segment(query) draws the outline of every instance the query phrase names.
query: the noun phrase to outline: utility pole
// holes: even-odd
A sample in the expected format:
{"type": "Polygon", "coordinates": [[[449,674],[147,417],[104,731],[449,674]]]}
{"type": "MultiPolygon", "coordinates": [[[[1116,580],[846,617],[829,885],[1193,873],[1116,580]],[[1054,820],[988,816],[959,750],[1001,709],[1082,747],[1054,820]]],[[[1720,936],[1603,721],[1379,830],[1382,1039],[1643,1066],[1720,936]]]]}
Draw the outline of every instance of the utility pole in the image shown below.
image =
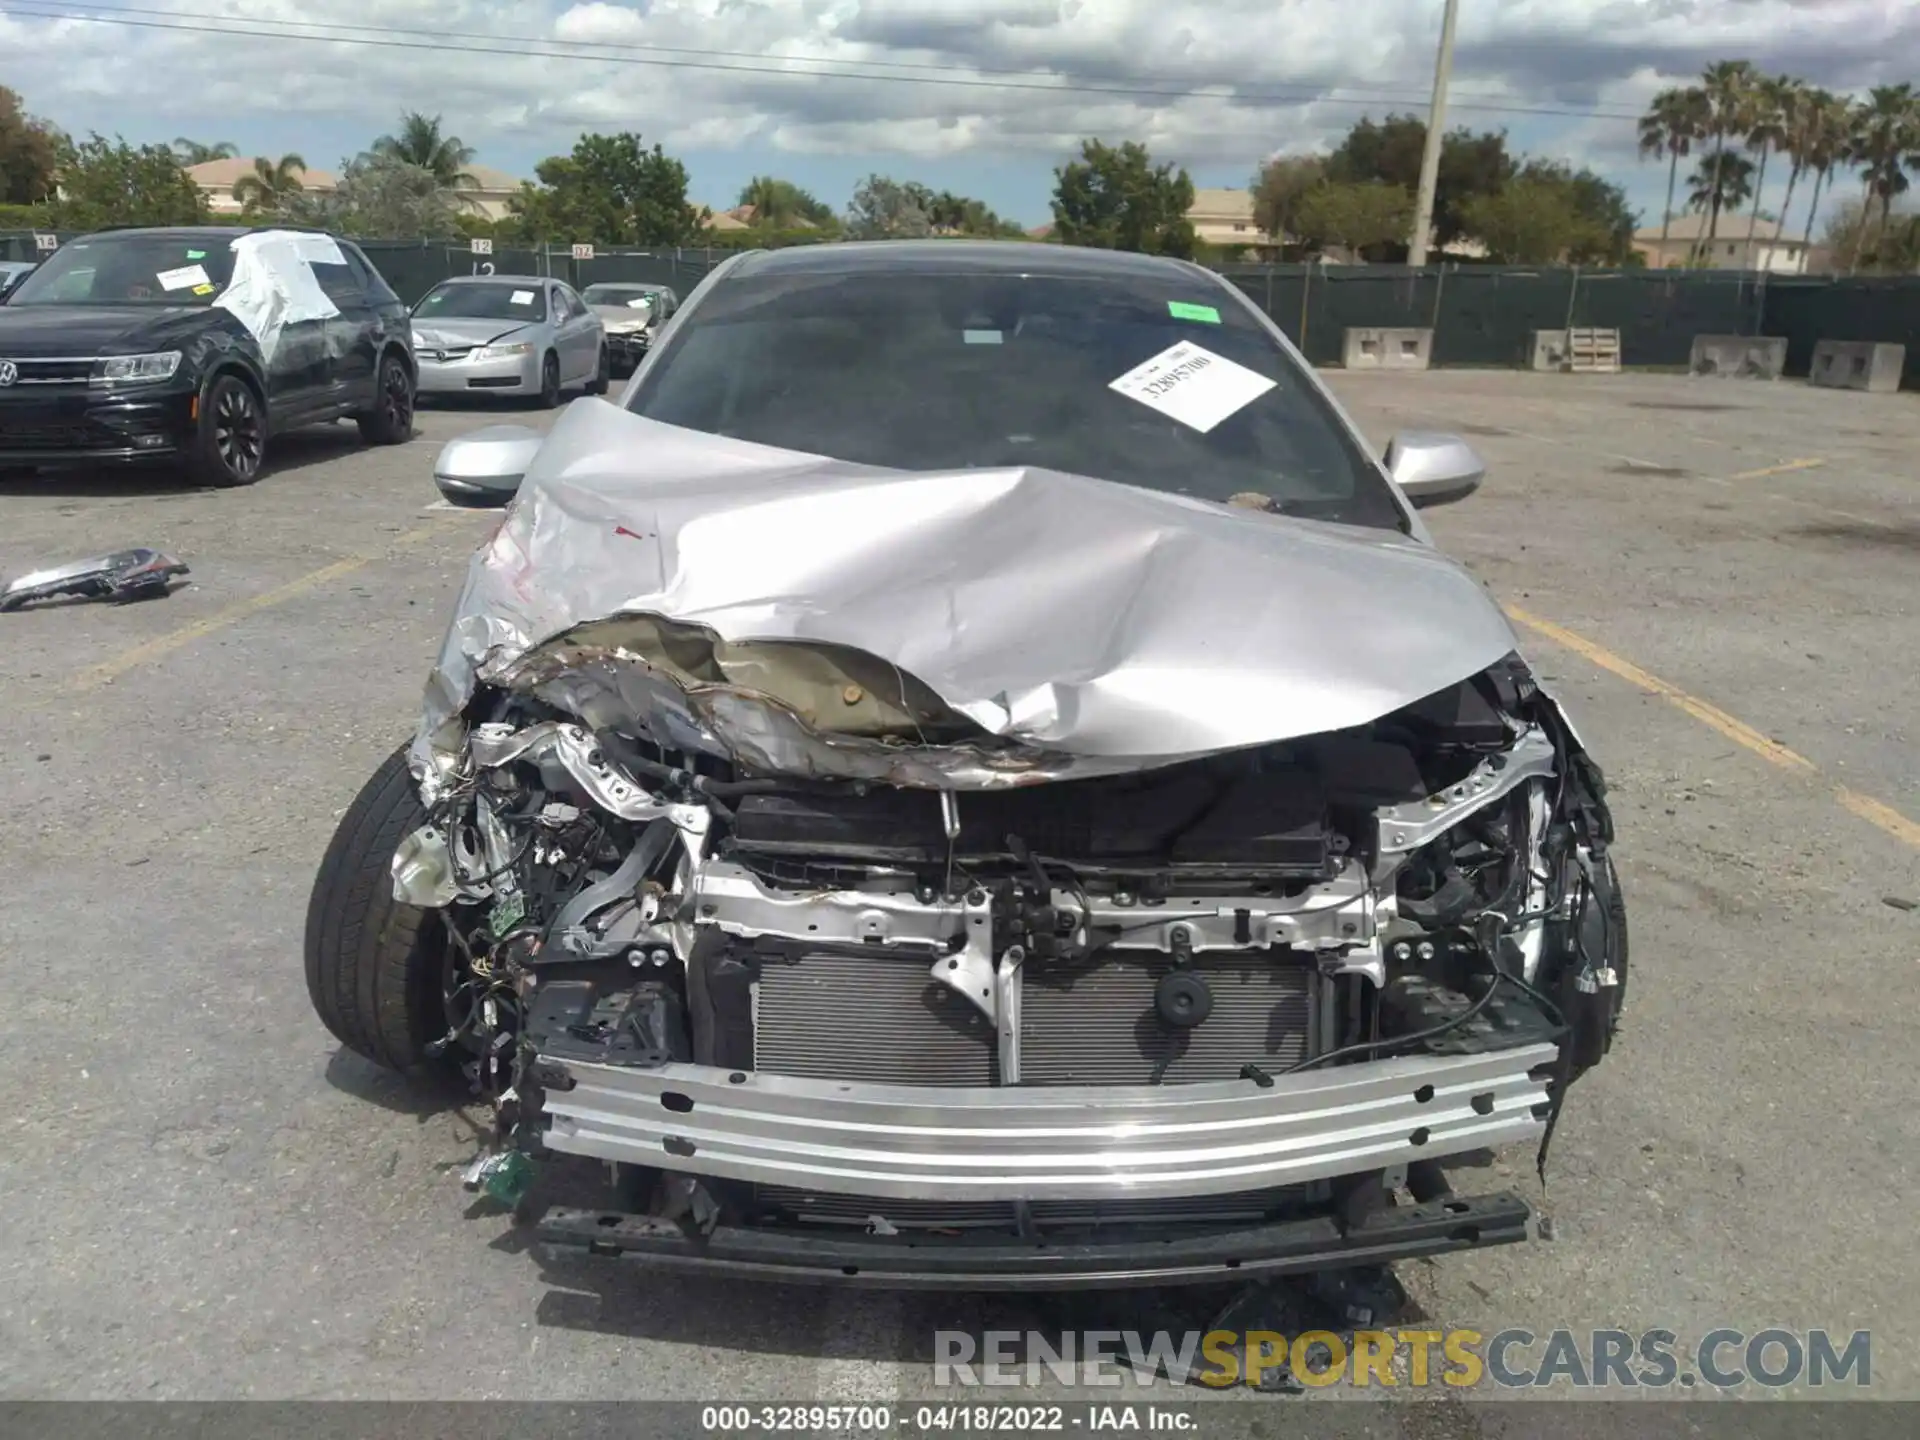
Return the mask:
{"type": "Polygon", "coordinates": [[[1444,127],[1447,90],[1451,71],[1459,0],[1445,0],[1445,5],[1420,177],[1413,234],[1409,246],[1409,262],[1415,266],[1424,266],[1427,261],[1444,127]]]}

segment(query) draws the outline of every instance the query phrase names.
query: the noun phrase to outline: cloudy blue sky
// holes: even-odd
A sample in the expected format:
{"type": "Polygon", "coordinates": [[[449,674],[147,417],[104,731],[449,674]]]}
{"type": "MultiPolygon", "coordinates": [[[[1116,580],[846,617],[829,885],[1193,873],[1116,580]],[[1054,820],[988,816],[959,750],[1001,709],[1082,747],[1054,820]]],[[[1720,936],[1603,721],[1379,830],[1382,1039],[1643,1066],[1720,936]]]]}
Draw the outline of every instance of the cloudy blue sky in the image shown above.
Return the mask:
{"type": "MultiPolygon", "coordinates": [[[[99,130],[137,140],[230,139],[248,153],[298,152],[323,168],[362,148],[406,107],[439,114],[488,164],[520,175],[585,129],[637,129],[687,162],[695,201],[724,207],[752,173],[780,173],[839,206],[861,176],[874,170],[974,194],[1028,224],[1046,220],[1052,170],[1084,136],[1141,139],[1206,185],[1239,185],[1274,151],[1324,149],[1359,116],[1426,107],[1442,0],[589,0],[436,0],[0,0],[0,83],[21,91],[30,109],[74,131],[99,130]]],[[[1657,224],[1665,171],[1635,162],[1633,118],[1649,95],[1720,58],[1743,57],[1843,91],[1920,79],[1920,5],[1911,0],[1463,0],[1450,121],[1509,131],[1514,148],[1587,162],[1615,176],[1657,224]]]]}

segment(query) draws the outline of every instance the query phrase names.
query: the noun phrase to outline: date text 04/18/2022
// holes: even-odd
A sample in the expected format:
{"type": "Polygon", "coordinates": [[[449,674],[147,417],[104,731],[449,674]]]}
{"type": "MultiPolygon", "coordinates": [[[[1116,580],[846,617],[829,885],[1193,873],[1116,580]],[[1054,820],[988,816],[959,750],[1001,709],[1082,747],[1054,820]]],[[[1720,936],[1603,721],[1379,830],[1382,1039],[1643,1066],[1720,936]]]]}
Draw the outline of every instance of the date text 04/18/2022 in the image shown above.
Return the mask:
{"type": "Polygon", "coordinates": [[[702,1407],[701,1430],[711,1433],[873,1434],[894,1431],[910,1434],[1013,1434],[1074,1433],[1096,1436],[1144,1432],[1198,1434],[1200,1420],[1194,1407],[1137,1403],[1072,1405],[932,1404],[896,1411],[885,1405],[718,1405],[702,1407]]]}

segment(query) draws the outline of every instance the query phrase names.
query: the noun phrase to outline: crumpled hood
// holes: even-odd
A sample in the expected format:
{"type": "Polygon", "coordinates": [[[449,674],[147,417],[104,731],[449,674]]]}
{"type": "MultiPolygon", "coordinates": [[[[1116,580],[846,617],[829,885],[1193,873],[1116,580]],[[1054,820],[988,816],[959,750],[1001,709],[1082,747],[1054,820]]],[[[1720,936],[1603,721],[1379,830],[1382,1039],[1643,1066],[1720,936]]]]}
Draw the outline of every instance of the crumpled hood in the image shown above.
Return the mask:
{"type": "Polygon", "coordinates": [[[646,308],[635,308],[625,305],[594,304],[587,306],[591,313],[611,328],[615,326],[645,328],[652,325],[656,311],[646,308]]]}
{"type": "Polygon", "coordinates": [[[514,337],[531,326],[528,322],[493,319],[451,318],[427,320],[415,319],[412,323],[416,346],[424,348],[463,348],[492,343],[514,337]]]}
{"type": "Polygon", "coordinates": [[[621,615],[648,616],[702,632],[717,645],[782,641],[851,648],[898,668],[900,694],[920,684],[984,732],[978,745],[943,747],[826,737],[779,706],[742,705],[739,685],[695,686],[706,701],[667,714],[686,689],[685,671],[641,651],[661,713],[641,719],[761,768],[863,775],[896,783],[974,788],[1137,769],[1364,723],[1476,673],[1517,648],[1501,609],[1463,568],[1430,547],[1395,533],[1302,521],[1033,468],[897,473],[710,436],[642,419],[600,400],[573,404],[550,433],[493,540],[476,553],[434,676],[412,758],[423,784],[458,756],[465,735],[458,716],[479,680],[533,690],[589,656],[549,642],[584,623],[621,615]]]}

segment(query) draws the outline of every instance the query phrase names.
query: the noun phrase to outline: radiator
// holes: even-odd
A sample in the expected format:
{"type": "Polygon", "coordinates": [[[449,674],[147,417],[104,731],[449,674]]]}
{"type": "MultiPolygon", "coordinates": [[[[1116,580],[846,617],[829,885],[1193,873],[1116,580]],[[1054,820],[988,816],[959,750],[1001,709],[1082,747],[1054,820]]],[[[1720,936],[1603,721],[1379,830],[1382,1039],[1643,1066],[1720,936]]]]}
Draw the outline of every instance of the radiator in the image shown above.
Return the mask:
{"type": "MultiPolygon", "coordinates": [[[[1192,962],[1213,993],[1213,1011],[1200,1026],[1174,1031],[1160,1020],[1152,1004],[1155,985],[1172,966],[1168,956],[1122,951],[1077,964],[1031,962],[1022,970],[1021,1083],[1027,1085],[1189,1083],[1236,1078],[1247,1063],[1279,1070],[1313,1053],[1315,1004],[1321,983],[1310,963],[1285,951],[1204,953],[1192,962]]],[[[999,1083],[994,1029],[978,1009],[933,979],[926,957],[875,952],[808,952],[795,963],[768,963],[754,989],[755,1068],[766,1073],[810,1078],[943,1086],[985,1086],[999,1083]]]]}

